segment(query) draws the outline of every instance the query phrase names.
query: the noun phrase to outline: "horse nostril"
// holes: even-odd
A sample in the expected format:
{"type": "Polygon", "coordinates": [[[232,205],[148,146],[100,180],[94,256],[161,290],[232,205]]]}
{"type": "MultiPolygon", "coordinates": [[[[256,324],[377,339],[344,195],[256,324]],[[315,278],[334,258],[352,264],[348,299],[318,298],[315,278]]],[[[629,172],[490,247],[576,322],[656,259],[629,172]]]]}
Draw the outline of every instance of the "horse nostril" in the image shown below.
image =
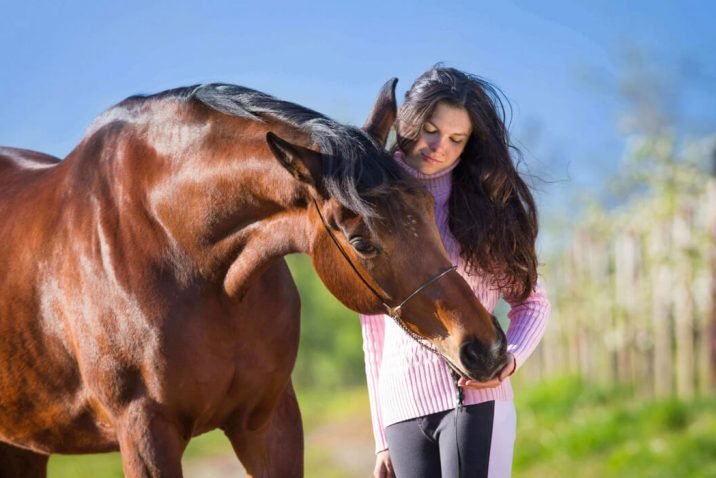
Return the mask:
{"type": "Polygon", "coordinates": [[[487,361],[486,359],[488,354],[486,349],[479,341],[467,341],[462,344],[460,348],[460,358],[464,366],[471,372],[479,372],[484,373],[486,370],[487,361]]]}

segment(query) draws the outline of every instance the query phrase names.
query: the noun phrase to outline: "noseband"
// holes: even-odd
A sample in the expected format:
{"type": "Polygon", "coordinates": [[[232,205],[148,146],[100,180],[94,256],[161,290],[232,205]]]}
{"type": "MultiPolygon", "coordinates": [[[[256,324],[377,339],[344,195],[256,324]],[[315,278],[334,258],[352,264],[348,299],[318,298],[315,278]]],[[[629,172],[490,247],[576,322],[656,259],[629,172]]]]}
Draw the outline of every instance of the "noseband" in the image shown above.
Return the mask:
{"type": "Polygon", "coordinates": [[[385,299],[370,284],[363,276],[354,264],[331,230],[321,212],[314,197],[313,202],[323,225],[335,245],[358,277],[364,284],[382,304],[386,311],[386,314],[396,321],[397,324],[410,336],[423,346],[432,352],[442,356],[435,348],[425,343],[424,339],[408,328],[400,317],[403,306],[410,300],[421,292],[430,285],[438,280],[449,272],[456,270],[457,266],[454,265],[436,274],[418,287],[401,302],[396,306],[392,307],[386,303],[385,299]]]}

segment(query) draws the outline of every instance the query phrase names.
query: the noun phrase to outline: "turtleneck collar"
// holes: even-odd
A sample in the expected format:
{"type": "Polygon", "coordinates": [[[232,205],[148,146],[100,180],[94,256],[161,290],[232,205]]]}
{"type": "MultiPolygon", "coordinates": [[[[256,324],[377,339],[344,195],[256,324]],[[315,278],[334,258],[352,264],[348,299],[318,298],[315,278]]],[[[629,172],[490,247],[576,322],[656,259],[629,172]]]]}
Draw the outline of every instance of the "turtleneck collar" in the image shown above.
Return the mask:
{"type": "Polygon", "coordinates": [[[424,174],[409,165],[405,161],[405,156],[403,152],[399,150],[394,153],[394,159],[401,168],[409,174],[417,179],[431,192],[434,197],[436,202],[436,206],[445,204],[450,196],[452,185],[452,172],[459,162],[459,160],[454,163],[445,169],[433,174],[424,174]]]}

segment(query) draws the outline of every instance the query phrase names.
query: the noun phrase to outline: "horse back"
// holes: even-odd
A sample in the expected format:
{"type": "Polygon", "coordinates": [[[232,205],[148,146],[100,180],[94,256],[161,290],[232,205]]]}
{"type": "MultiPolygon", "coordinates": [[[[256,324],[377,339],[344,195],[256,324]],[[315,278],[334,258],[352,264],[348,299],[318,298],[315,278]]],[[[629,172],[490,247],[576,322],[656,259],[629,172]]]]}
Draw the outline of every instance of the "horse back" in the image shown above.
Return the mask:
{"type": "Polygon", "coordinates": [[[0,230],[0,237],[4,244],[4,251],[0,252],[0,257],[16,256],[18,252],[12,248],[28,251],[35,245],[29,238],[39,238],[40,229],[47,231],[52,228],[46,224],[46,218],[52,215],[52,206],[56,207],[56,197],[55,193],[58,189],[58,181],[57,166],[62,163],[61,159],[42,153],[29,150],[5,147],[0,147],[0,215],[3,219],[3,226],[0,230]]]}
{"type": "Polygon", "coordinates": [[[23,149],[7,147],[0,147],[0,176],[11,171],[17,172],[30,170],[45,169],[53,166],[57,164],[61,161],[59,158],[39,152],[23,149]]]}
{"type": "MultiPolygon", "coordinates": [[[[34,151],[0,146],[0,210],[15,208],[14,202],[20,200],[25,203],[33,202],[31,198],[35,195],[34,190],[42,186],[51,171],[55,170],[57,165],[61,163],[60,159],[50,155],[34,151]]],[[[11,212],[7,212],[3,215],[7,217],[11,212]]]]}

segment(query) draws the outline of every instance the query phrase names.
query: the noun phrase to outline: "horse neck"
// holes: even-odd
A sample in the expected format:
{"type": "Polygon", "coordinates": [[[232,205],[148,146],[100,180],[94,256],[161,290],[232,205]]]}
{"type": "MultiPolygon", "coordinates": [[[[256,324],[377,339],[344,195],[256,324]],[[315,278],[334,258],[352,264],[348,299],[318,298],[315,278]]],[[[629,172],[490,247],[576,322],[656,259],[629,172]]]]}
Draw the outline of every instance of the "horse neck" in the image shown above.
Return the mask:
{"type": "Polygon", "coordinates": [[[266,132],[271,130],[298,143],[309,144],[307,135],[283,124],[263,124],[240,118],[169,106],[168,111],[151,111],[163,105],[154,103],[137,115],[108,114],[109,120],[99,121],[66,161],[75,190],[83,190],[84,199],[79,198],[77,216],[85,217],[87,197],[102,204],[101,209],[119,217],[111,223],[123,225],[120,231],[107,231],[107,236],[118,242],[115,246],[142,260],[162,262],[161,270],[173,269],[180,282],[191,283],[199,279],[222,286],[229,294],[241,294],[244,286],[274,258],[293,252],[306,252],[310,249],[304,187],[289,174],[272,155],[265,141],[266,132]]]}
{"type": "Polygon", "coordinates": [[[221,285],[231,295],[241,294],[244,286],[273,259],[294,252],[308,252],[309,238],[305,187],[291,176],[272,155],[265,141],[265,136],[269,128],[277,133],[307,144],[307,136],[280,124],[265,125],[238,118],[220,118],[229,125],[207,127],[203,132],[204,138],[192,141],[188,151],[175,151],[172,156],[181,160],[174,162],[162,179],[147,193],[152,212],[171,240],[194,265],[201,276],[221,285]],[[212,150],[200,151],[195,149],[198,144],[212,150]]]}

